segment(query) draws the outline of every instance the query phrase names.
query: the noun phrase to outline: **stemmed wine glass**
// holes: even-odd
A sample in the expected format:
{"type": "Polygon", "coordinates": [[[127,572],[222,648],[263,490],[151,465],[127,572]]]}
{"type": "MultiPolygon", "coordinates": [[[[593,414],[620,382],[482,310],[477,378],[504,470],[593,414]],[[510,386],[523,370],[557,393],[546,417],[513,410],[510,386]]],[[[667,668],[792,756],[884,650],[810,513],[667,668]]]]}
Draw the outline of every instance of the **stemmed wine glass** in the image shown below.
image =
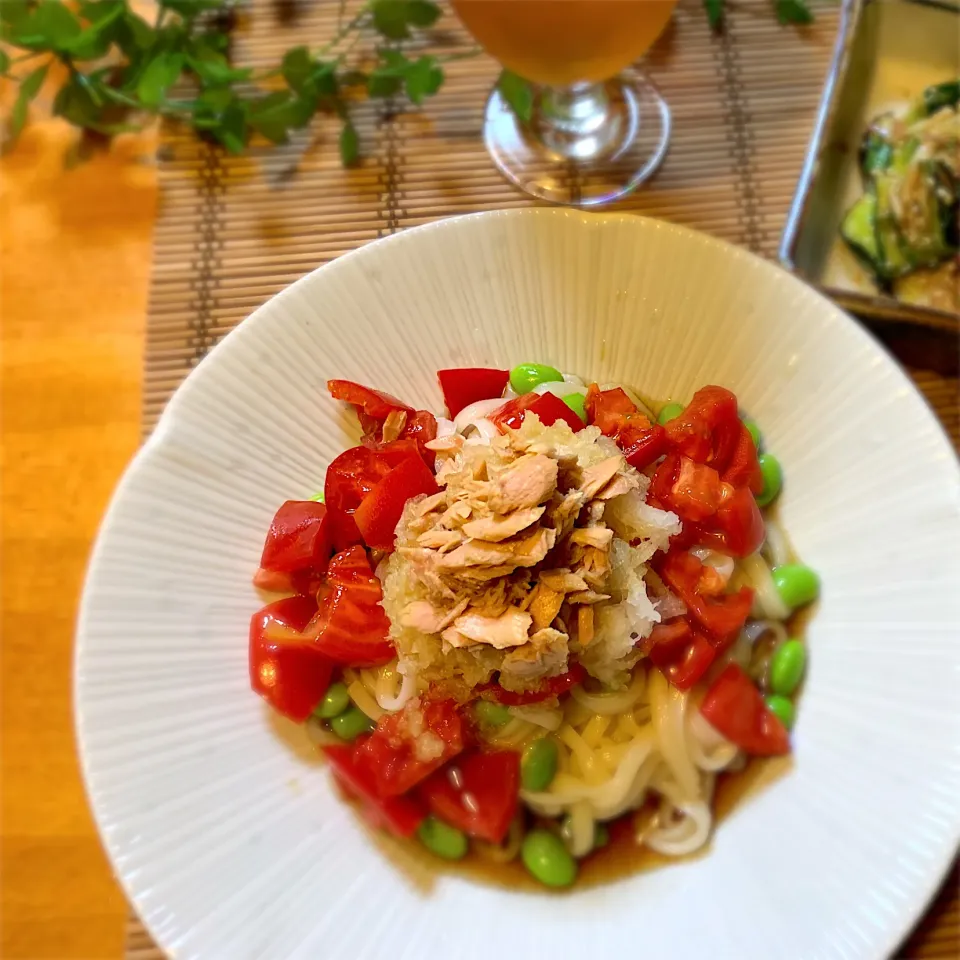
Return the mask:
{"type": "Polygon", "coordinates": [[[452,0],[453,9],[477,41],[510,71],[530,84],[534,95],[528,120],[518,116],[499,87],[494,89],[487,104],[484,127],[485,143],[495,163],[506,177],[526,193],[551,202],[576,206],[607,204],[629,193],[653,174],[666,154],[671,124],[669,108],[652,83],[635,69],[625,69],[647,51],[668,24],[677,0],[452,0]]]}

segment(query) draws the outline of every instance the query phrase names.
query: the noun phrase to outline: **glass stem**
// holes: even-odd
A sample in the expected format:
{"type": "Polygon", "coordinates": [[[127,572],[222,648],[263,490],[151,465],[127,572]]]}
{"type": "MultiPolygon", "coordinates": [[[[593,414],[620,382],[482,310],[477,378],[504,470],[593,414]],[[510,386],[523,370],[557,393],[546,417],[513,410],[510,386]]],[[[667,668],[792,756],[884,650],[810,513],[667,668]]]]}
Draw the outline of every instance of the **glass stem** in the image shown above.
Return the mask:
{"type": "Polygon", "coordinates": [[[545,87],[540,90],[539,109],[535,118],[535,128],[544,144],[561,157],[572,160],[590,160],[601,156],[620,137],[619,124],[610,122],[610,98],[604,83],[584,83],[566,87],[545,87]]]}

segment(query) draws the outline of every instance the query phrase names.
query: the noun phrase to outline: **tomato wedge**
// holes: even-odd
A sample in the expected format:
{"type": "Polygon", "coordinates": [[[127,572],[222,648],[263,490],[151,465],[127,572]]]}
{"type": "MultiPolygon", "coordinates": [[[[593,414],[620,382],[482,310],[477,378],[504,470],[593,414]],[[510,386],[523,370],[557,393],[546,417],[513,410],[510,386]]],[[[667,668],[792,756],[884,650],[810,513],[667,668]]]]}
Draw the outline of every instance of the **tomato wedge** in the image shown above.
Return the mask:
{"type": "Polygon", "coordinates": [[[738,435],[729,460],[722,474],[722,479],[726,482],[738,487],[747,487],[753,494],[759,494],[763,488],[763,477],[760,468],[756,446],[750,433],[745,424],[740,422],[738,435]]]}
{"type": "Polygon", "coordinates": [[[508,401],[498,410],[491,414],[490,419],[503,433],[506,428],[518,429],[528,411],[536,414],[544,426],[551,426],[559,420],[565,421],[575,433],[586,426],[578,415],[561,399],[552,393],[547,392],[542,394],[529,393],[508,401]]]}
{"type": "Polygon", "coordinates": [[[520,755],[512,751],[481,752],[471,751],[462,754],[445,767],[432,774],[421,786],[418,792],[434,815],[472,837],[498,844],[504,840],[516,812],[518,802],[520,755]]]}
{"type": "Polygon", "coordinates": [[[395,542],[395,532],[405,505],[411,498],[423,494],[433,494],[439,490],[434,475],[419,456],[413,456],[402,461],[387,473],[365,497],[355,512],[354,517],[357,526],[367,545],[375,549],[392,550],[395,542]]]}
{"type": "Polygon", "coordinates": [[[334,777],[347,794],[360,802],[365,817],[374,827],[384,829],[400,837],[412,837],[428,813],[422,800],[415,796],[381,797],[377,792],[374,780],[367,769],[357,761],[357,751],[363,746],[363,741],[358,741],[353,747],[345,745],[324,746],[323,750],[333,769],[334,777]]]}
{"type": "Polygon", "coordinates": [[[325,695],[334,665],[314,644],[307,626],[316,611],[316,602],[311,598],[298,596],[279,600],[265,606],[251,617],[249,636],[249,669],[252,689],[280,713],[297,722],[305,720],[325,695]]]}
{"type": "Polygon", "coordinates": [[[649,652],[649,658],[675,688],[686,691],[702,678],[715,660],[719,652],[715,644],[684,620],[656,626],[650,636],[655,641],[649,652]]]}
{"type": "Polygon", "coordinates": [[[501,397],[509,379],[509,371],[489,368],[456,368],[440,370],[437,374],[449,416],[453,418],[464,408],[477,401],[501,397]]]}
{"type": "Polygon", "coordinates": [[[583,680],[587,671],[576,661],[570,663],[566,673],[544,680],[534,689],[522,692],[507,691],[497,683],[489,683],[480,688],[481,694],[489,694],[489,698],[506,706],[519,706],[543,701],[552,697],[558,697],[583,680]]]}
{"type": "Polygon", "coordinates": [[[371,775],[378,797],[393,797],[406,793],[462,750],[464,746],[464,724],[453,700],[414,701],[401,712],[383,716],[372,734],[356,747],[356,761],[371,775]]]}
{"type": "Polygon", "coordinates": [[[389,394],[364,386],[352,381],[334,379],[327,382],[327,388],[333,398],[355,405],[358,412],[378,421],[382,421],[394,411],[413,412],[413,408],[389,394]]]}
{"type": "Polygon", "coordinates": [[[711,385],[702,388],[695,393],[691,401],[677,417],[669,421],[665,427],[671,448],[694,461],[714,466],[721,474],[728,464],[738,440],[742,424],[738,416],[737,399],[733,393],[722,387],[711,385]]]}
{"type": "Polygon", "coordinates": [[[381,665],[390,661],[395,655],[395,649],[389,637],[390,622],[381,604],[382,592],[380,582],[374,575],[365,551],[359,546],[353,546],[337,554],[330,562],[325,585],[328,589],[321,606],[305,632],[314,635],[316,648],[332,661],[347,666],[360,667],[381,665]]]}
{"type": "Polygon", "coordinates": [[[790,750],[788,733],[781,721],[767,707],[758,689],[740,667],[730,663],[709,688],[700,706],[700,713],[719,733],[748,753],[761,756],[787,754],[790,750]]]}
{"type": "Polygon", "coordinates": [[[687,607],[689,615],[716,644],[732,640],[742,628],[752,607],[753,591],[745,587],[734,593],[715,596],[710,576],[703,581],[704,566],[695,556],[683,550],[672,548],[665,558],[658,562],[657,569],[663,579],[683,601],[687,607]]]}
{"type": "Polygon", "coordinates": [[[332,533],[327,508],[324,504],[313,501],[298,501],[288,500],[280,507],[272,520],[262,553],[260,567],[269,571],[290,572],[308,569],[324,570],[329,559],[332,547],[332,533]]]}
{"type": "Polygon", "coordinates": [[[604,435],[615,438],[625,425],[638,416],[642,418],[646,426],[650,427],[650,421],[640,413],[636,406],[623,389],[619,387],[601,391],[596,383],[589,386],[585,399],[585,405],[588,423],[599,428],[604,435]]]}

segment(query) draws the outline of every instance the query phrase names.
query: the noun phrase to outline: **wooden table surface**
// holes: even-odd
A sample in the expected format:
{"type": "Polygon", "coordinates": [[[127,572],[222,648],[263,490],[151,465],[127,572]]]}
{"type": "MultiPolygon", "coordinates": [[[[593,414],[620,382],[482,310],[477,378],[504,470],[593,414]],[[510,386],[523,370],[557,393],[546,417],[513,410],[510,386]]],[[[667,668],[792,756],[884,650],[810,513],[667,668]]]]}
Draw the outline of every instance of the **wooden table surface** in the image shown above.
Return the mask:
{"type": "Polygon", "coordinates": [[[0,291],[3,471],[2,506],[2,685],[0,689],[2,783],[2,887],[0,956],[7,960],[96,960],[122,957],[127,903],[109,870],[81,787],[72,728],[71,654],[76,607],[90,545],[113,486],[139,443],[143,338],[157,192],[156,170],[135,159],[151,146],[150,138],[128,140],[89,163],[67,171],[62,156],[73,135],[55,121],[32,128],[0,167],[0,291]]]}
{"type": "MultiPolygon", "coordinates": [[[[142,353],[151,253],[151,232],[158,202],[155,169],[143,159],[154,149],[151,138],[125,138],[108,153],[74,169],[65,169],[62,158],[72,134],[52,120],[28,131],[17,150],[0,163],[0,290],[3,466],[2,509],[2,678],[0,688],[2,755],[0,955],[5,960],[97,960],[122,957],[127,903],[111,875],[92,821],[80,781],[72,729],[71,654],[76,607],[91,540],[115,482],[139,443],[142,353]]],[[[956,918],[945,916],[943,897],[928,916],[906,955],[948,957],[955,953],[956,918]]]]}

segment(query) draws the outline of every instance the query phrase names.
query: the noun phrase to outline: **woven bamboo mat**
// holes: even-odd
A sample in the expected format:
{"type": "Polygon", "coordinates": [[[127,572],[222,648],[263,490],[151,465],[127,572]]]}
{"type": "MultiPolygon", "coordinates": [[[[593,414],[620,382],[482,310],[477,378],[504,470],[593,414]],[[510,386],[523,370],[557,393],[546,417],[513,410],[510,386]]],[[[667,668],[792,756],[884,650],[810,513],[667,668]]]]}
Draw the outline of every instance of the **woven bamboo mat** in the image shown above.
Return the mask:
{"type": "MultiPolygon", "coordinates": [[[[490,59],[478,57],[449,64],[446,87],[422,112],[406,113],[395,103],[360,104],[355,115],[366,157],[358,168],[345,172],[337,159],[335,123],[321,119],[286,147],[254,149],[246,158],[230,158],[190,138],[167,135],[161,167],[162,209],[156,232],[146,358],[145,430],[150,430],[174,388],[218,339],[270,296],[310,270],[373,239],[438,217],[532,204],[503,182],[487,157],[481,138],[482,106],[499,69],[490,59]]],[[[818,3],[816,24],[804,30],[779,28],[767,0],[739,0],[730,11],[725,34],[711,35],[699,0],[682,0],[672,26],[648,57],[645,65],[673,109],[674,131],[670,154],[655,180],[618,208],[684,223],[773,258],[803,158],[840,19],[836,4],[818,3]]],[[[237,59],[258,66],[273,65],[287,48],[301,44],[318,46],[335,31],[338,0],[308,3],[294,20],[280,14],[291,5],[256,0],[235,41],[237,59]]],[[[885,330],[886,345],[900,356],[958,444],[956,345],[885,330]]],[[[956,872],[901,957],[946,957],[960,956],[960,904],[956,872]]],[[[134,915],[130,919],[126,960],[161,960],[161,955],[134,915]]],[[[470,42],[448,16],[431,52],[465,50],[470,42]]]]}

